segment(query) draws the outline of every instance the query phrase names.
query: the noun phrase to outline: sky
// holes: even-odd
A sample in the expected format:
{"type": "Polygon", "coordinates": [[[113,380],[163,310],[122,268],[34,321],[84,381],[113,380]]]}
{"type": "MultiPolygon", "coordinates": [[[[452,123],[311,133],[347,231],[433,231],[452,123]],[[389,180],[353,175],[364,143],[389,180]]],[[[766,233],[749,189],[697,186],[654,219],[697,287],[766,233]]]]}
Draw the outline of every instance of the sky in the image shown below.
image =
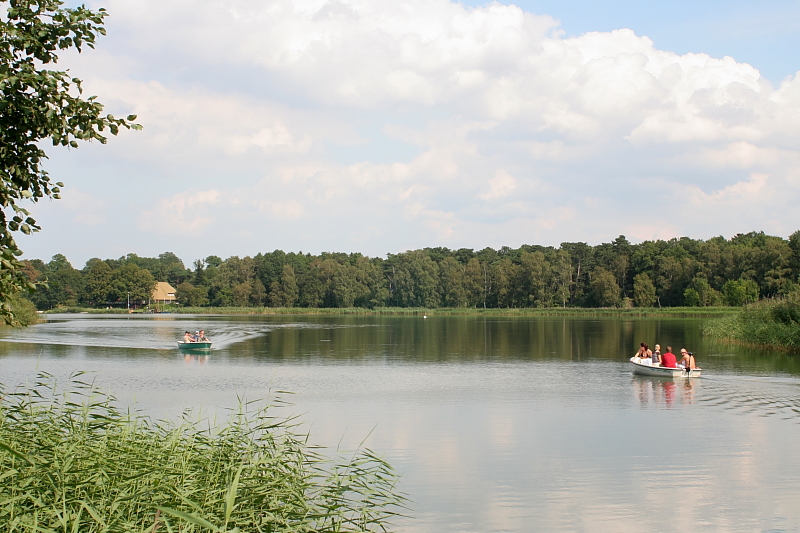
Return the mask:
{"type": "Polygon", "coordinates": [[[280,249],[289,252],[359,252],[373,257],[425,247],[474,248],[585,242],[594,245],[625,235],[633,242],[686,236],[705,239],[757,230],[786,237],[800,228],[800,50],[800,0],[659,2],[560,0],[525,0],[516,4],[419,0],[171,0],[111,0],[87,5],[108,8],[107,32],[94,50],[62,54],[59,66],[84,80],[85,94],[96,95],[114,115],[136,114],[144,129],[71,150],[48,147],[50,176],[65,183],[61,199],[28,206],[43,231],[17,239],[27,258],[48,258],[61,252],[79,269],[90,257],[153,256],[171,250],[188,263],[208,255],[243,256],[280,249]]]}

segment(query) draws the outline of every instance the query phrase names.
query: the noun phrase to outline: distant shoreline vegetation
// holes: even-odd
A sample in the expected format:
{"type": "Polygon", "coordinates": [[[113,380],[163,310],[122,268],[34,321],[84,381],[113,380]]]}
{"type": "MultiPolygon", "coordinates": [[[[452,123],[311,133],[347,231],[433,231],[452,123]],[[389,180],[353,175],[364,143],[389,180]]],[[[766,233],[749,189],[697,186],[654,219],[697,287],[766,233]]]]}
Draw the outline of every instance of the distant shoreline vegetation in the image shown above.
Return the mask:
{"type": "Polygon", "coordinates": [[[480,308],[518,314],[523,309],[543,309],[539,313],[556,313],[552,309],[602,308],[639,309],[641,313],[666,313],[665,308],[701,308],[740,307],[765,298],[781,297],[798,290],[800,274],[800,230],[787,239],[753,231],[730,238],[716,237],[705,241],[686,238],[630,243],[624,236],[596,246],[580,243],[563,243],[558,247],[527,245],[484,250],[428,248],[373,259],[358,253],[323,253],[318,255],[277,251],[245,257],[205,257],[188,268],[174,253],[166,252],[153,259],[130,254],[116,259],[91,259],[78,270],[60,253],[47,262],[37,259],[24,262],[26,275],[33,281],[48,282],[28,297],[40,311],[75,308],[140,310],[145,309],[203,312],[280,312],[322,313],[322,309],[338,309],[339,314],[355,308],[378,310],[429,309],[449,314],[476,313],[480,308]],[[168,282],[174,289],[174,302],[154,301],[155,282],[168,282]]]}
{"type": "Polygon", "coordinates": [[[795,351],[800,350],[800,291],[787,296],[769,300],[763,300],[747,306],[738,310],[734,313],[711,322],[705,326],[704,333],[719,340],[758,347],[795,351]]]}
{"type": "MultiPolygon", "coordinates": [[[[636,317],[713,318],[727,316],[737,312],[737,308],[725,307],[620,308],[491,308],[398,308],[388,307],[372,308],[281,308],[259,307],[189,307],[171,306],[162,312],[177,314],[220,315],[266,315],[344,316],[348,315],[381,316],[491,316],[514,317],[604,316],[609,317],[636,317]]],[[[78,307],[63,307],[43,312],[44,314],[57,313],[123,314],[129,313],[126,309],[101,309],[78,307]]],[[[146,314],[151,310],[143,309],[132,312],[139,314],[146,314]]]]}

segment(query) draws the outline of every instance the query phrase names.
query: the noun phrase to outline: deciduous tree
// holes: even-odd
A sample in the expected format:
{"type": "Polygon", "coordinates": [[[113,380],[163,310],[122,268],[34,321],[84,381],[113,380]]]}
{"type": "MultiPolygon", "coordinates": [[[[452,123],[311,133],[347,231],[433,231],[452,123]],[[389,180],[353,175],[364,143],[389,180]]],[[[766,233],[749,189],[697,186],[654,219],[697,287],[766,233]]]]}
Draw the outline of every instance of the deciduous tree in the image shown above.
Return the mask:
{"type": "Polygon", "coordinates": [[[592,280],[590,286],[592,296],[597,306],[602,307],[610,307],[618,305],[620,300],[620,288],[616,281],[614,274],[606,269],[599,267],[593,273],[592,280]]]}
{"type": "Polygon", "coordinates": [[[80,52],[84,46],[94,48],[97,35],[104,34],[105,10],[92,11],[84,7],[64,8],[62,0],[15,0],[0,2],[6,13],[0,19],[0,315],[7,322],[14,322],[13,312],[7,303],[11,296],[23,290],[35,291],[35,284],[24,275],[22,262],[18,258],[22,253],[12,235],[17,231],[28,234],[41,228],[21,204],[23,200],[37,201],[46,197],[59,199],[61,183],[52,181],[42,165],[47,155],[42,147],[43,141],[50,140],[53,145],[77,148],[78,142],[95,140],[105,144],[107,132],[116,135],[121,128],[140,128],[131,122],[136,118],[133,114],[122,120],[103,112],[103,106],[94,96],[83,97],[81,81],[62,70],[51,70],[62,50],[74,49],[80,52]]]}
{"type": "Polygon", "coordinates": [[[195,286],[188,282],[182,282],[176,289],[176,298],[181,305],[188,307],[200,307],[208,305],[207,288],[200,286],[195,286]]]}
{"type": "Polygon", "coordinates": [[[634,278],[633,290],[634,294],[634,304],[638,307],[651,307],[657,302],[656,288],[647,273],[639,273],[634,278]]]}

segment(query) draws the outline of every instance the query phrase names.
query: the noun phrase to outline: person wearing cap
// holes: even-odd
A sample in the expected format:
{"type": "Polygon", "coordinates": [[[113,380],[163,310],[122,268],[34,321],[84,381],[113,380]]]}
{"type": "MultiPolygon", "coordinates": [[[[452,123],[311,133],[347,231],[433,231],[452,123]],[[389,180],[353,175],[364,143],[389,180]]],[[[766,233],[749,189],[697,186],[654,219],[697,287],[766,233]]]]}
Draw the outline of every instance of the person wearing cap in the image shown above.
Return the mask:
{"type": "Polygon", "coordinates": [[[205,335],[205,334],[204,330],[199,330],[198,334],[196,338],[198,343],[199,342],[209,342],[209,340],[205,335]]]}
{"type": "Polygon", "coordinates": [[[190,343],[194,342],[194,338],[190,333],[189,331],[185,331],[183,338],[183,342],[186,343],[190,343]]]}
{"type": "Polygon", "coordinates": [[[682,348],[680,352],[682,358],[677,364],[685,368],[692,369],[696,369],[696,364],[695,359],[692,352],[688,352],[685,348],[682,348]]]}

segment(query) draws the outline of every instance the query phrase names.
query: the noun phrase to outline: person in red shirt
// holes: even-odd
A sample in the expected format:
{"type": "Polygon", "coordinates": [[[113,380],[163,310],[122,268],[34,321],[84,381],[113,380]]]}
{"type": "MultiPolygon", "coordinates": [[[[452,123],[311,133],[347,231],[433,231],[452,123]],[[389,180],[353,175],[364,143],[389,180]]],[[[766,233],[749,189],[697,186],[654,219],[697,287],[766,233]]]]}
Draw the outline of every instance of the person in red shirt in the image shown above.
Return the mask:
{"type": "Polygon", "coordinates": [[[662,354],[661,359],[661,366],[669,368],[677,368],[676,360],[676,356],[672,352],[672,347],[668,345],[666,353],[662,354]]]}

